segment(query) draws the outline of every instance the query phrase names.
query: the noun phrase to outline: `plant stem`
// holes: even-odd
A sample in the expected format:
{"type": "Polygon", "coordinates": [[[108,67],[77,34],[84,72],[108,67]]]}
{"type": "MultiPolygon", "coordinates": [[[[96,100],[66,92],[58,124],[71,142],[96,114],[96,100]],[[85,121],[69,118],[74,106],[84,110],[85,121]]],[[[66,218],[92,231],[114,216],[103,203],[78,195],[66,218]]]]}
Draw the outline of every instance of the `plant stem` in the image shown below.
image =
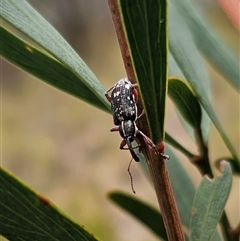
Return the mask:
{"type": "Polygon", "coordinates": [[[230,229],[230,225],[226,214],[225,210],[224,210],[220,220],[220,226],[221,224],[223,234],[225,238],[225,240],[232,241],[237,241],[239,240],[237,236],[234,237],[230,231],[231,231],[230,229]]]}
{"type": "Polygon", "coordinates": [[[132,62],[129,50],[124,32],[124,31],[120,15],[119,8],[117,2],[117,0],[108,0],[109,7],[111,12],[117,36],[121,52],[124,64],[128,78],[132,83],[136,83],[136,79],[135,74],[133,68],[132,62]]]}
{"type": "MultiPolygon", "coordinates": [[[[151,149],[148,147],[141,137],[138,138],[141,143],[143,153],[147,161],[149,170],[153,181],[157,197],[169,241],[183,241],[185,240],[179,215],[176,204],[166,164],[165,159],[158,155],[151,149]]],[[[112,18],[114,23],[123,59],[128,78],[134,83],[136,82],[136,79],[132,63],[129,49],[127,43],[120,15],[119,6],[118,8],[117,0],[107,0],[112,14],[112,18]]],[[[140,128],[145,134],[149,134],[147,123],[145,116],[138,120],[140,128]]],[[[142,108],[142,104],[140,100],[140,109],[142,108]]]]}
{"type": "Polygon", "coordinates": [[[181,222],[176,203],[168,171],[166,164],[166,160],[164,158],[160,157],[154,153],[151,153],[150,160],[148,164],[149,169],[154,185],[159,204],[161,211],[167,234],[169,240],[185,240],[184,234],[183,234],[181,222]]]}

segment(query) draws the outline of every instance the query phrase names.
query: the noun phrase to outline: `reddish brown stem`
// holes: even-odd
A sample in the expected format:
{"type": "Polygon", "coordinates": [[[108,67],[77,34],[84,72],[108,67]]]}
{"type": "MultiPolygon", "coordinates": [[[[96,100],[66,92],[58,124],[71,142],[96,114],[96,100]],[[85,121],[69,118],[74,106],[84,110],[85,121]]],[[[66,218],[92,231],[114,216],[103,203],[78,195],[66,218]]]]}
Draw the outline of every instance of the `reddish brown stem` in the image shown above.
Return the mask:
{"type": "Polygon", "coordinates": [[[120,14],[117,2],[117,0],[108,0],[108,2],[115,28],[119,44],[123,60],[128,78],[132,83],[136,83],[136,79],[135,74],[133,68],[132,62],[129,49],[127,43],[126,38],[124,32],[123,26],[120,18],[120,14]]]}
{"type": "MultiPolygon", "coordinates": [[[[184,241],[185,239],[182,229],[181,222],[177,208],[176,203],[173,192],[165,160],[162,156],[158,155],[146,144],[141,136],[138,138],[141,143],[143,153],[147,161],[149,170],[153,181],[158,201],[162,215],[169,241],[184,241]]],[[[123,27],[117,2],[117,0],[107,0],[110,8],[118,39],[124,63],[128,78],[135,84],[136,81],[134,70],[132,64],[131,58],[126,39],[123,27]]],[[[142,131],[146,134],[150,133],[147,126],[146,118],[144,116],[139,120],[139,125],[142,131]]],[[[140,103],[141,106],[141,100],[140,103]]]]}
{"type": "Polygon", "coordinates": [[[151,176],[153,180],[154,185],[158,200],[162,215],[167,234],[169,241],[176,240],[185,240],[182,228],[181,222],[176,203],[168,171],[166,164],[166,160],[158,155],[154,155],[154,153],[151,153],[150,161],[148,166],[150,171],[151,176]]]}

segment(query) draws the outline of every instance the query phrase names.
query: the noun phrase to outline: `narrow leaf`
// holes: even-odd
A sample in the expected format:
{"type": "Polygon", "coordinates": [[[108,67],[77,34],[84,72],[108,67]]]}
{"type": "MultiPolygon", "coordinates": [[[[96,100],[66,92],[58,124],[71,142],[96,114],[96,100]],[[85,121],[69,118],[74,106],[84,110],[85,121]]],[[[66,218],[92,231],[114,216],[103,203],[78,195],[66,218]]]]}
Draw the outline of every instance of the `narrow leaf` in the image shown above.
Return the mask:
{"type": "Polygon", "coordinates": [[[186,23],[193,34],[192,35],[197,46],[202,52],[211,62],[216,67],[218,71],[224,75],[226,80],[237,90],[240,91],[240,85],[239,81],[240,77],[239,66],[239,61],[236,54],[236,57],[234,55],[222,40],[215,32],[214,30],[206,20],[203,14],[202,15],[196,5],[193,1],[185,0],[171,0],[177,8],[183,17],[186,23]]]}
{"type": "Polygon", "coordinates": [[[102,103],[90,89],[68,69],[63,65],[55,59],[50,56],[45,54],[34,47],[23,41],[12,34],[2,27],[0,27],[0,46],[1,44],[0,52],[3,57],[40,79],[44,80],[45,82],[86,101],[95,106],[104,110],[108,110],[106,106],[102,103]]]}
{"type": "Polygon", "coordinates": [[[0,234],[12,241],[22,240],[27,241],[42,241],[44,240],[55,241],[59,240],[64,241],[94,241],[99,240],[92,234],[86,231],[83,227],[75,223],[63,214],[47,199],[43,196],[34,192],[14,177],[1,168],[0,169],[0,208],[1,212],[0,219],[0,234]]]}
{"type": "Polygon", "coordinates": [[[180,80],[175,78],[171,78],[170,80],[169,78],[169,85],[168,94],[171,99],[177,108],[178,110],[189,124],[195,129],[196,128],[200,128],[201,124],[201,120],[202,116],[200,104],[195,96],[188,86],[184,82],[180,80]]]}
{"type": "Polygon", "coordinates": [[[151,230],[158,236],[164,240],[168,240],[167,237],[163,222],[162,217],[158,210],[139,200],[129,195],[122,192],[119,192],[115,191],[117,192],[112,192],[108,194],[108,196],[112,201],[131,214],[145,225],[151,230]]]}
{"type": "Polygon", "coordinates": [[[55,58],[67,68],[82,81],[91,92],[109,109],[109,104],[104,96],[105,90],[101,84],[96,77],[84,62],[55,29],[37,12],[24,0],[2,0],[2,7],[0,12],[0,16],[10,24],[30,38],[38,44],[55,58]]]}
{"type": "MultiPolygon", "coordinates": [[[[208,142],[211,124],[210,120],[208,116],[203,108],[201,108],[202,115],[201,122],[201,126],[203,138],[205,143],[207,143],[208,142]]],[[[171,78],[174,76],[176,76],[181,79],[185,79],[185,78],[181,70],[177,64],[171,53],[169,55],[169,78],[171,78]]],[[[194,139],[194,131],[190,125],[185,121],[179,113],[178,111],[177,113],[182,124],[190,136],[194,139]]],[[[210,88],[209,82],[207,86],[207,84],[203,84],[207,87],[208,86],[207,90],[208,89],[210,88]]]]}
{"type": "Polygon", "coordinates": [[[204,176],[200,185],[195,195],[192,210],[192,215],[190,223],[190,241],[206,241],[211,240],[212,235],[216,228],[224,208],[228,198],[231,189],[232,179],[232,173],[230,165],[226,161],[222,161],[221,164],[222,174],[211,181],[208,177],[204,176]]]}
{"type": "Polygon", "coordinates": [[[183,79],[185,78],[181,70],[177,64],[171,53],[169,51],[168,67],[169,67],[168,74],[168,78],[175,76],[177,76],[179,78],[183,79]]]}
{"type": "Polygon", "coordinates": [[[210,95],[209,78],[207,72],[200,55],[195,46],[191,36],[183,21],[172,4],[170,4],[170,46],[171,52],[174,58],[191,87],[194,91],[198,99],[202,106],[205,110],[222,137],[222,138],[232,155],[237,165],[240,165],[239,157],[238,156],[230,141],[222,127],[219,121],[213,108],[209,97],[210,95]]]}
{"type": "Polygon", "coordinates": [[[141,95],[152,138],[155,143],[163,139],[164,135],[164,121],[165,107],[166,91],[167,69],[167,35],[166,31],[167,17],[167,8],[165,0],[148,0],[137,1],[119,0],[123,20],[125,25],[128,42],[137,77],[138,82],[141,95]]]}

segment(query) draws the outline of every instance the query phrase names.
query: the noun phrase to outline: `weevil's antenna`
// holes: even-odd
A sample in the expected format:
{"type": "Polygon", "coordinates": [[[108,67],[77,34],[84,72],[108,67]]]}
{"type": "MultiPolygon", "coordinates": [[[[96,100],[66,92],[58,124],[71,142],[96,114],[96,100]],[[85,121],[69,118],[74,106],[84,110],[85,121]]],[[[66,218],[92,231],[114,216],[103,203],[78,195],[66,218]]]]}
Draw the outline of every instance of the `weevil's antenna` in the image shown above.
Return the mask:
{"type": "Polygon", "coordinates": [[[133,185],[133,179],[132,175],[130,171],[130,168],[133,158],[131,158],[130,163],[129,163],[127,171],[128,171],[130,178],[131,185],[132,191],[135,195],[136,193],[136,192],[133,185]]]}

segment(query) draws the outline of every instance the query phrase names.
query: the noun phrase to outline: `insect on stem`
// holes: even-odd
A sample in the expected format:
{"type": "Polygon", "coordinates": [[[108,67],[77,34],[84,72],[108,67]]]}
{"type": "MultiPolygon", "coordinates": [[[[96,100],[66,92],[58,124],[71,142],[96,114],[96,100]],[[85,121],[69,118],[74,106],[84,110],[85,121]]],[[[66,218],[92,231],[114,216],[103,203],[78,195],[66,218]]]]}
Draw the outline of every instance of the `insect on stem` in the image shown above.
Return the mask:
{"type": "Polygon", "coordinates": [[[156,154],[161,156],[165,159],[169,159],[169,157],[163,153],[158,150],[152,140],[141,131],[137,128],[137,121],[140,117],[144,115],[144,109],[140,115],[138,115],[138,109],[137,105],[138,101],[138,92],[136,88],[137,84],[130,83],[132,82],[126,78],[120,80],[106,91],[105,96],[111,104],[111,108],[113,117],[113,121],[116,126],[110,129],[111,133],[112,132],[118,131],[122,138],[122,142],[120,144],[120,150],[129,150],[131,154],[132,158],[128,168],[128,170],[131,180],[131,184],[133,193],[135,193],[133,186],[133,181],[132,176],[130,172],[130,166],[133,158],[137,162],[141,161],[133,149],[137,149],[131,145],[134,140],[138,143],[139,150],[140,152],[141,144],[137,136],[141,136],[146,144],[155,151],[156,154]]]}

